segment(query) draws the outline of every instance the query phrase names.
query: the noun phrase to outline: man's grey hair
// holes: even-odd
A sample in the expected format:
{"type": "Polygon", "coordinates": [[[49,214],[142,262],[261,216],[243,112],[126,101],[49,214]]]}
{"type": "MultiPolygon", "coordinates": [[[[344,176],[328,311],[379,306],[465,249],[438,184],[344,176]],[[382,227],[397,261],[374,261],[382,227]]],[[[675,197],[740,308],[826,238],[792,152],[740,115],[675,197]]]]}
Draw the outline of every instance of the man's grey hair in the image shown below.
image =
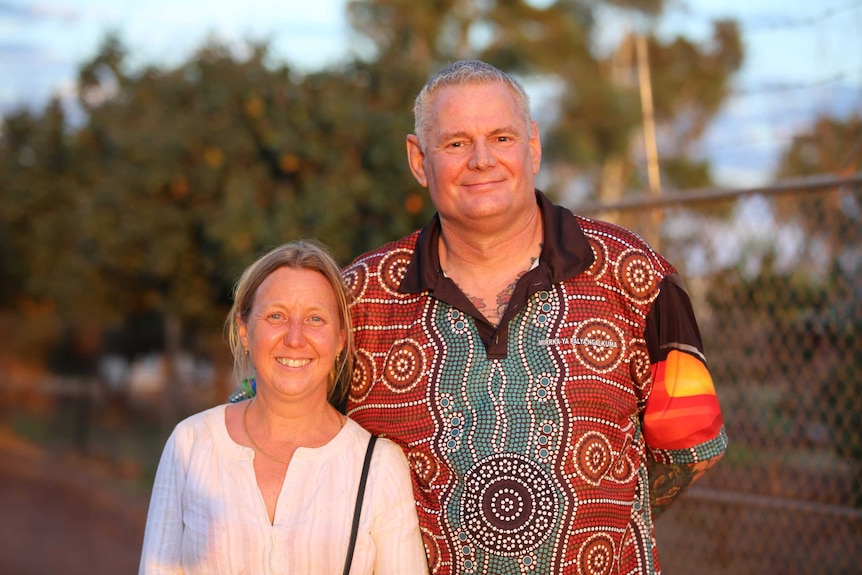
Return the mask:
{"type": "Polygon", "coordinates": [[[414,133],[418,137],[420,145],[424,150],[431,128],[430,109],[434,95],[439,88],[447,86],[461,86],[473,84],[488,84],[499,82],[508,86],[511,90],[517,107],[529,131],[532,122],[529,97],[521,84],[509,75],[490,64],[477,60],[461,60],[449,65],[431,77],[418,94],[415,100],[413,109],[414,117],[414,133]]]}

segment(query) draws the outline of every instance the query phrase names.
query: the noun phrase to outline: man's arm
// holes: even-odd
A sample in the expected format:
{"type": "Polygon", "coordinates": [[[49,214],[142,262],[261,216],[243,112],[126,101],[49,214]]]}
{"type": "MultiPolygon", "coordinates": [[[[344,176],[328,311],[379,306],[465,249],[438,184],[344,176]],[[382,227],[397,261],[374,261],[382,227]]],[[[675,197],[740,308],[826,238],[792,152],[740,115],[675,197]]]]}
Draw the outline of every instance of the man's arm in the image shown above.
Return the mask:
{"type": "Polygon", "coordinates": [[[659,517],[695,481],[721,458],[727,446],[727,438],[723,423],[723,419],[710,372],[707,366],[699,331],[687,292],[679,277],[674,274],[664,279],[660,293],[649,315],[645,334],[651,361],[652,386],[642,414],[644,437],[647,448],[650,501],[653,517],[659,517]]]}
{"type": "Polygon", "coordinates": [[[721,459],[722,454],[710,459],[693,464],[666,464],[655,461],[648,461],[648,472],[650,488],[650,505],[653,518],[657,518],[681,495],[685,492],[688,487],[698,479],[711,467],[721,459]]]}

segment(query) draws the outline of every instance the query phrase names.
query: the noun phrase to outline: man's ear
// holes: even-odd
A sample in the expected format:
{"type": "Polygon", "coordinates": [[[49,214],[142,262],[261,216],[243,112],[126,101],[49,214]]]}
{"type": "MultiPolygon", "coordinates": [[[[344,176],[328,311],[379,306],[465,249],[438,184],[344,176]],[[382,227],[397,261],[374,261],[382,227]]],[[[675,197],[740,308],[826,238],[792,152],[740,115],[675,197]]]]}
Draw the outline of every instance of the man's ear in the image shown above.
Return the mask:
{"type": "Polygon", "coordinates": [[[427,188],[427,179],[425,171],[424,162],[425,155],[421,147],[418,137],[413,134],[409,134],[406,139],[406,145],[408,161],[411,171],[418,182],[422,186],[427,188]]]}
{"type": "Polygon", "coordinates": [[[541,141],[537,123],[533,120],[531,128],[531,136],[529,141],[529,145],[531,154],[533,173],[534,175],[538,173],[541,164],[542,152],[541,141]]]}

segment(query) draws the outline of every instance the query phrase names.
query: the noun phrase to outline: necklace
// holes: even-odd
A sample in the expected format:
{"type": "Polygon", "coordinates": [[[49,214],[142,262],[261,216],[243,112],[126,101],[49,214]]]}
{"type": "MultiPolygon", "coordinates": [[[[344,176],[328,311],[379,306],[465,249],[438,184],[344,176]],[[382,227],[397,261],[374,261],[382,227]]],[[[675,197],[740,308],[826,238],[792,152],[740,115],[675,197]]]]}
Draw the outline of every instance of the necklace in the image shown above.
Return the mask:
{"type": "Polygon", "coordinates": [[[249,431],[247,424],[247,413],[253,400],[252,398],[245,406],[243,417],[243,424],[244,430],[254,449],[268,458],[281,463],[288,464],[290,463],[290,461],[270,454],[263,450],[254,440],[249,431]]]}

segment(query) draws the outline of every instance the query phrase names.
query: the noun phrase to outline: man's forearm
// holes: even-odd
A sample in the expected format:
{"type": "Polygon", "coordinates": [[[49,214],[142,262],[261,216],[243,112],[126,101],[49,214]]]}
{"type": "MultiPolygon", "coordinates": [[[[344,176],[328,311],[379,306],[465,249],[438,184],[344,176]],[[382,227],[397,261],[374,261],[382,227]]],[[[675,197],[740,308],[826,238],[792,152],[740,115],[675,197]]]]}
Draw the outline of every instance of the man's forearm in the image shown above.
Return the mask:
{"type": "Polygon", "coordinates": [[[692,464],[667,464],[651,461],[648,465],[648,472],[650,487],[650,502],[653,519],[660,516],[679,496],[707,470],[721,459],[721,455],[710,459],[692,464]]]}

